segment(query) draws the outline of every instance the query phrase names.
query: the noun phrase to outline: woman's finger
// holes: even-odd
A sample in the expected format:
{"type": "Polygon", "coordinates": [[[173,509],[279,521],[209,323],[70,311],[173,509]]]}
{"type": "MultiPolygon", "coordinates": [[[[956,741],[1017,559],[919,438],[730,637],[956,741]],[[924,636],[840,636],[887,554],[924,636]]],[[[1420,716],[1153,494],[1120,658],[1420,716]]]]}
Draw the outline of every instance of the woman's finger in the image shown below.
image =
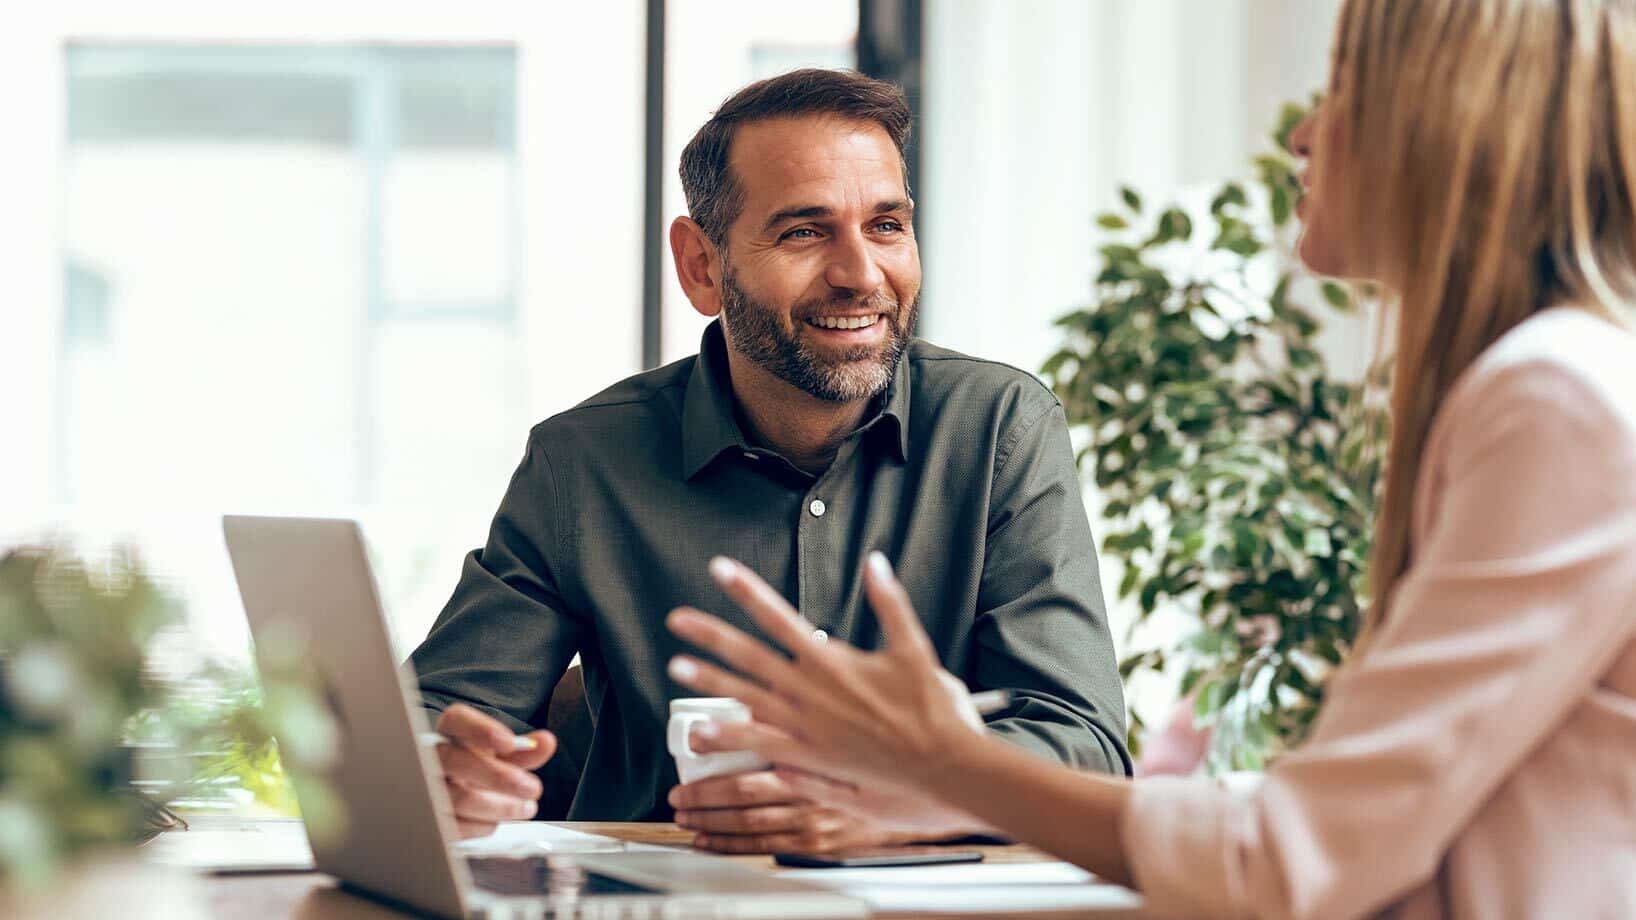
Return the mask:
{"type": "Polygon", "coordinates": [[[749,568],[727,557],[716,557],[710,561],[709,571],[718,586],[743,608],[770,637],[799,660],[811,658],[822,660],[826,644],[814,638],[815,628],[787,600],[749,568]]]}
{"type": "Polygon", "coordinates": [[[792,729],[799,723],[799,717],[789,701],[757,684],[690,656],[675,656],[669,663],[667,670],[673,680],[707,696],[734,698],[745,704],[757,721],[792,729]]]}
{"type": "Polygon", "coordinates": [[[706,651],[763,686],[782,692],[787,689],[794,693],[805,686],[806,681],[792,663],[755,638],[711,615],[690,607],[678,607],[667,617],[667,626],[672,633],[706,651]]]}
{"type": "Polygon", "coordinates": [[[764,743],[763,735],[772,736],[784,741],[793,740],[789,732],[767,723],[749,722],[727,722],[711,721],[696,724],[691,732],[690,745],[695,752],[701,754],[752,749],[748,746],[753,742],[764,743]]]}
{"type": "Polygon", "coordinates": [[[877,550],[869,552],[865,567],[865,589],[890,649],[907,655],[918,664],[933,668],[938,666],[937,656],[905,590],[893,573],[890,564],[883,553],[877,550]]]}
{"type": "Polygon", "coordinates": [[[691,743],[696,751],[753,751],[777,767],[794,767],[803,771],[833,773],[834,769],[827,759],[794,735],[791,730],[757,721],[748,723],[707,722],[696,725],[691,734],[691,743]]]}

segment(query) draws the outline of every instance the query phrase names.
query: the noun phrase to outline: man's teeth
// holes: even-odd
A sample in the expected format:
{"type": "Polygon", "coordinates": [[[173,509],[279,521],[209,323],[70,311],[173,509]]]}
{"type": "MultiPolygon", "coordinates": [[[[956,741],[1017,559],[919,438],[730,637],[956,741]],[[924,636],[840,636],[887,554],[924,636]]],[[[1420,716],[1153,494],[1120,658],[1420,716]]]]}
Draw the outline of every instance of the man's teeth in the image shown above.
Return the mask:
{"type": "Polygon", "coordinates": [[[870,327],[880,319],[879,314],[873,315],[853,317],[817,317],[809,318],[807,322],[820,328],[844,330],[854,330],[870,327]]]}

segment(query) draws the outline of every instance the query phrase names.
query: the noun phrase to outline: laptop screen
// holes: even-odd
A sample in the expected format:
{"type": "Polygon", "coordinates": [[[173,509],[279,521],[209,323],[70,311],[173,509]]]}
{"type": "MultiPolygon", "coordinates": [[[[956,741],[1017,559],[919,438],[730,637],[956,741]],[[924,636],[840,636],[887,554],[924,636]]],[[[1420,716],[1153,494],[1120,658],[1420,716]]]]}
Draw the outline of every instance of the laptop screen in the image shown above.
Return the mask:
{"type": "Polygon", "coordinates": [[[658,890],[643,887],[583,869],[569,860],[538,856],[525,857],[486,856],[468,858],[467,863],[475,886],[483,891],[502,896],[524,896],[547,895],[564,898],[611,895],[658,894],[658,890]]]}

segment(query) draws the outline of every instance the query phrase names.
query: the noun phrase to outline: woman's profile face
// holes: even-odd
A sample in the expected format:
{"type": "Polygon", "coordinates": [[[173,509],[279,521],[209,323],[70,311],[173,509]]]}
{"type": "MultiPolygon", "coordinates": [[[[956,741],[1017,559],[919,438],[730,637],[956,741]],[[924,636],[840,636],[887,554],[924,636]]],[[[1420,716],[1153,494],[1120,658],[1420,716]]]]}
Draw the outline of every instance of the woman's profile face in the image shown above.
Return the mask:
{"type": "Polygon", "coordinates": [[[1333,120],[1325,116],[1325,103],[1319,102],[1297,126],[1290,136],[1290,145],[1296,155],[1305,160],[1305,166],[1299,177],[1305,192],[1295,211],[1302,222],[1302,232],[1297,248],[1297,255],[1307,267],[1317,274],[1340,277],[1347,277],[1356,274],[1346,262],[1345,220],[1337,212],[1337,192],[1343,179],[1335,150],[1333,120]]]}

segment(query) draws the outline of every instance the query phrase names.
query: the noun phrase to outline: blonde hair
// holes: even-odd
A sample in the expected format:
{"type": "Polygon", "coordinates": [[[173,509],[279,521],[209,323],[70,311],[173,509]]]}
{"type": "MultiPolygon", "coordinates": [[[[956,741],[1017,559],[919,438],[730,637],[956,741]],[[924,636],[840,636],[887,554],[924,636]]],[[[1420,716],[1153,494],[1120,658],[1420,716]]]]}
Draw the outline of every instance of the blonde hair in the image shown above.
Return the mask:
{"type": "Polygon", "coordinates": [[[1555,305],[1576,305],[1636,329],[1631,303],[1636,286],[1636,0],[1346,0],[1338,26],[1330,91],[1319,126],[1318,153],[1338,160],[1349,184],[1328,201],[1354,230],[1347,257],[1385,283],[1392,299],[1392,436],[1371,564],[1371,629],[1387,617],[1393,589],[1410,563],[1414,483],[1434,416],[1458,376],[1493,342],[1534,313],[1555,305]]]}

